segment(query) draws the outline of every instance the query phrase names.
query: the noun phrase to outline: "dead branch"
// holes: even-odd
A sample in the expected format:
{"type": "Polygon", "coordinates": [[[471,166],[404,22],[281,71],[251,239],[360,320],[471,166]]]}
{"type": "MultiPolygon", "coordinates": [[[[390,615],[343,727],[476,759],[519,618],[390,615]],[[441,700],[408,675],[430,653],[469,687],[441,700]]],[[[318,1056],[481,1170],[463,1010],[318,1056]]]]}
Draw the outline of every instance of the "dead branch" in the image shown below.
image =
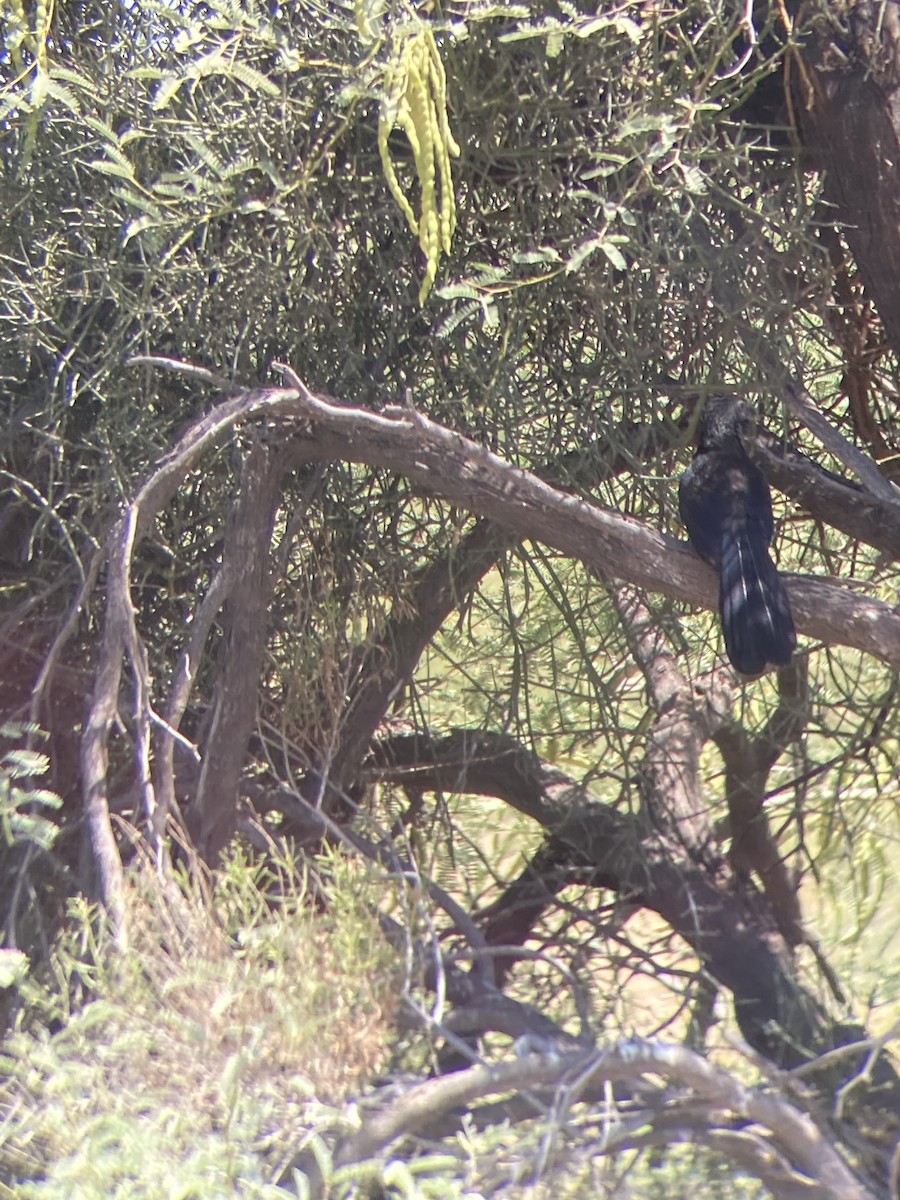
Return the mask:
{"type": "MultiPolygon", "coordinates": [[[[138,641],[128,587],[129,571],[135,536],[136,516],[134,506],[130,506],[116,525],[109,541],[109,574],[103,638],[95,678],[91,705],[82,740],[81,764],[87,827],[99,881],[100,896],[112,923],[115,943],[123,950],[127,945],[123,869],[110,821],[107,787],[108,740],[111,727],[118,713],[119,691],[125,655],[130,652],[135,672],[145,669],[143,657],[134,651],[138,641]]],[[[145,689],[139,689],[140,695],[145,696],[145,689]]]]}
{"type": "MultiPolygon", "coordinates": [[[[615,1083],[637,1090],[646,1076],[661,1077],[672,1091],[666,1117],[671,1131],[673,1107],[704,1108],[707,1128],[716,1129],[732,1118],[744,1124],[748,1134],[738,1157],[764,1181],[771,1176],[773,1149],[786,1160],[790,1170],[807,1183],[806,1195],[817,1200],[876,1200],[845,1164],[816,1124],[783,1096],[762,1088],[750,1087],[687,1048],[633,1038],[599,1050],[530,1054],[513,1061],[487,1066],[480,1065],[413,1086],[388,1105],[366,1117],[360,1130],[344,1140],[335,1153],[335,1164],[342,1166],[372,1158],[399,1138],[416,1132],[451,1111],[497,1093],[555,1089],[555,1109],[561,1118],[575,1102],[598,1103],[604,1084],[615,1083]]],[[[620,1148],[614,1139],[591,1147],[596,1154],[620,1148]]],[[[724,1139],[719,1148],[726,1151],[730,1144],[724,1139]]]]}
{"type": "MultiPolygon", "coordinates": [[[[149,763],[150,728],[152,717],[146,654],[136,627],[130,593],[130,572],[135,547],[203,454],[222,439],[237,424],[278,408],[279,404],[293,399],[295,393],[269,389],[263,392],[242,392],[190,426],[171,452],[157,465],[111,530],[103,551],[95,557],[97,572],[105,559],[107,563],[107,596],[104,626],[92,697],[82,739],[81,766],[87,827],[99,878],[99,893],[112,921],[118,943],[124,946],[126,938],[122,864],[110,822],[107,775],[109,735],[118,713],[120,684],[127,661],[135,682],[135,701],[131,715],[135,726],[135,769],[146,812],[151,818],[156,806],[149,763]]],[[[87,595],[80,597],[80,604],[86,603],[87,595]]]]}
{"type": "Polygon", "coordinates": [[[839,478],[819,466],[795,449],[784,445],[782,439],[770,433],[760,433],[752,446],[753,456],[771,484],[801,507],[815,520],[831,525],[856,541],[874,547],[891,561],[900,559],[900,524],[894,499],[887,500],[864,492],[859,486],[839,478]]]}

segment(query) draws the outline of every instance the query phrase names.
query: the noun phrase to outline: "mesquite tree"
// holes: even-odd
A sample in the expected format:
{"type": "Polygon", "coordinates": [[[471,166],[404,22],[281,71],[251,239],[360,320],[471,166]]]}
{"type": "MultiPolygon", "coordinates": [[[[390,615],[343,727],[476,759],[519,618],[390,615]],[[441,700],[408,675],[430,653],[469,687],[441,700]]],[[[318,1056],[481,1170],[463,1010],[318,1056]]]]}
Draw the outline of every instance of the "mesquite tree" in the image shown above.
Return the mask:
{"type": "MultiPolygon", "coordinates": [[[[704,1047],[716,994],[729,998],[740,1033],[762,1060],[797,1071],[838,1046],[809,1077],[828,1095],[866,1065],[864,1151],[883,1182],[900,1105],[898,1080],[868,1036],[857,998],[820,946],[804,901],[882,888],[882,904],[895,904],[899,618],[894,608],[900,520],[896,475],[900,247],[897,5],[685,4],[296,4],[10,7],[4,19],[2,312],[3,446],[3,714],[46,729],[63,830],[52,857],[13,845],[4,871],[8,940],[27,941],[41,908],[72,887],[97,893],[125,943],[122,883],[137,848],[162,868],[187,845],[212,867],[234,838],[289,844],[312,864],[325,845],[341,843],[430,889],[446,959],[425,980],[447,998],[442,1032],[458,1055],[491,1030],[576,1048],[622,1014],[619,999],[585,1010],[580,989],[630,989],[646,972],[667,982],[659,1029],[688,1015],[695,1046],[704,1047]],[[761,412],[753,453],[776,492],[777,550],[801,643],[791,665],[757,682],[737,679],[721,653],[714,574],[685,544],[674,499],[702,398],[725,391],[744,394],[761,412]],[[560,1002],[535,949],[565,964],[573,994],[560,1002]],[[518,814],[503,844],[489,839],[506,810],[518,814]]],[[[888,961],[882,987],[896,997],[896,972],[888,961]]]]}

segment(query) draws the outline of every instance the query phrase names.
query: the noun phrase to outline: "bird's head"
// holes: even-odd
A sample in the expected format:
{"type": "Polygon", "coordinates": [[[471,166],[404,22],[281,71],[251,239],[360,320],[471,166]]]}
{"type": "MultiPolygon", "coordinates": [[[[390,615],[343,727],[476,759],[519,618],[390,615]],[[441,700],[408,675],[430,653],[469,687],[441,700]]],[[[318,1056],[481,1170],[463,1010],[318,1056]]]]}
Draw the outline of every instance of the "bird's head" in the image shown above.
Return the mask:
{"type": "Polygon", "coordinates": [[[741,397],[730,395],[726,396],[709,396],[705,402],[698,424],[697,451],[743,449],[745,440],[753,437],[756,428],[757,416],[755,409],[741,397]]]}

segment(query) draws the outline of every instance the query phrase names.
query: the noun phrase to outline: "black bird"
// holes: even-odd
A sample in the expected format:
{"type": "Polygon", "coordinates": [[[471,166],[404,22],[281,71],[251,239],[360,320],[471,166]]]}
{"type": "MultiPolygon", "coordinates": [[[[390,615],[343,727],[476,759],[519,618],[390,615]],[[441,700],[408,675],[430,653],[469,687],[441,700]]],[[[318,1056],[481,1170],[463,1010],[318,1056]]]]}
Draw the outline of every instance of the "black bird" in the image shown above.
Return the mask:
{"type": "Polygon", "coordinates": [[[737,397],[709,397],[699,420],[697,448],[692,463],[680,478],[679,503],[681,518],[696,551],[720,573],[719,609],[727,654],[734,668],[745,676],[759,676],[770,666],[788,664],[796,647],[796,636],[786,590],[768,550],[774,532],[770,490],[761,472],[748,456],[741,439],[752,431],[756,416],[750,405],[737,397]]]}

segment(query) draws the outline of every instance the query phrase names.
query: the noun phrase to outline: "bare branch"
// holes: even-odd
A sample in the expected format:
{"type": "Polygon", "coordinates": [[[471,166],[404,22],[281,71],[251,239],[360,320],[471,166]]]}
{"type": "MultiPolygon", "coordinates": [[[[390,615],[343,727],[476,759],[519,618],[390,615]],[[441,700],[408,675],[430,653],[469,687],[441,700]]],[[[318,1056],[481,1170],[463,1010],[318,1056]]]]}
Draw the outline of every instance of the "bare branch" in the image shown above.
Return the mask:
{"type": "Polygon", "coordinates": [[[225,604],[225,630],[208,734],[204,742],[202,767],[190,819],[199,849],[205,860],[213,863],[233,832],[240,775],[256,711],[258,685],[265,647],[268,612],[273,583],[269,567],[269,553],[282,476],[270,447],[260,442],[251,446],[245,456],[240,498],[226,529],[223,557],[228,566],[231,585],[225,604]]]}
{"type": "Polygon", "coordinates": [[[726,770],[725,790],[729,813],[730,859],[737,872],[757,874],[778,921],[780,930],[790,944],[796,946],[806,941],[796,884],[791,877],[764,810],[766,785],[771,767],[788,746],[801,735],[809,717],[807,664],[798,657],[791,665],[778,670],[779,702],[760,734],[752,738],[737,724],[726,724],[713,733],[713,738],[722,756],[726,770]]]}
{"type": "MultiPolygon", "coordinates": [[[[717,607],[716,574],[684,544],[633,519],[560,492],[533,474],[515,467],[468,439],[405,407],[382,415],[322,398],[304,388],[246,390],[194,424],[138,493],[138,533],[167,500],[202,453],[237,423],[267,417],[289,422],[304,418],[314,423],[312,434],[298,436],[287,449],[305,464],[313,457],[357,462],[388,468],[475,514],[487,517],[515,538],[537,538],[596,569],[604,578],[614,578],[706,608],[717,607]]],[[[900,665],[900,617],[889,605],[822,580],[788,575],[787,585],[796,622],[801,631],[825,642],[852,646],[894,665],[900,665]]]]}
{"type": "Polygon", "coordinates": [[[158,728],[154,741],[154,782],[157,806],[152,834],[155,841],[160,842],[169,816],[176,805],[175,763],[174,759],[176,739],[170,731],[178,729],[186,708],[201,660],[203,650],[215,619],[232,588],[232,565],[230,557],[218,569],[192,619],[187,647],[181,655],[175,668],[163,714],[166,727],[158,728]]]}
{"type": "Polygon", "coordinates": [[[761,432],[751,447],[755,459],[772,485],[796,502],[814,519],[831,525],[855,540],[874,547],[892,560],[900,559],[900,522],[895,499],[882,499],[845,480],[839,479],[772,434],[761,432]]]}
{"type": "Polygon", "coordinates": [[[125,366],[150,366],[189,376],[202,382],[210,384],[225,394],[235,394],[246,389],[223,376],[206,368],[186,361],[163,356],[147,355],[135,355],[125,360],[125,366]]]}
{"type": "Polygon", "coordinates": [[[124,950],[127,944],[123,870],[110,820],[107,786],[108,744],[109,733],[118,712],[119,690],[125,655],[129,653],[136,675],[146,670],[142,656],[134,651],[138,639],[128,585],[137,521],[137,508],[131,504],[115,527],[110,539],[105,622],[91,705],[83,734],[81,760],[86,818],[95,863],[99,873],[100,895],[112,922],[116,944],[124,950]]]}
{"type": "MultiPolygon", "coordinates": [[[[717,605],[717,576],[686,545],[639,522],[560,492],[530,473],[513,467],[482,447],[419,414],[414,422],[408,416],[394,420],[365,411],[314,400],[305,410],[316,426],[312,435],[321,455],[390,468],[451,502],[489,519],[520,538],[536,538],[595,568],[604,578],[614,578],[713,610],[717,605]]],[[[900,616],[888,605],[827,581],[788,575],[787,585],[796,622],[801,631],[825,642],[852,646],[892,664],[900,664],[900,616]]]]}
{"type": "MultiPolygon", "coordinates": [[[[797,1063],[832,1041],[834,1026],[813,996],[804,991],[791,973],[788,951],[767,907],[744,888],[725,888],[725,866],[708,847],[701,851],[688,840],[649,825],[642,816],[620,812],[593,800],[585,789],[558,771],[551,770],[509,736],[458,730],[446,738],[431,740],[404,734],[376,745],[373,756],[378,778],[408,783],[431,790],[462,791],[496,796],[541,824],[553,841],[545,859],[549,869],[542,879],[523,879],[523,897],[535,917],[563,881],[566,860],[572,869],[589,874],[590,881],[655,911],[695,949],[713,977],[740,999],[735,1012],[747,1042],[776,1062],[797,1063]]],[[[500,922],[504,942],[516,941],[505,922],[500,922]]],[[[653,807],[665,813],[666,796],[655,797],[653,807]]]]}
{"type": "Polygon", "coordinates": [[[658,826],[673,830],[693,855],[701,855],[709,849],[713,839],[708,806],[703,801],[699,767],[701,750],[708,733],[706,728],[708,711],[696,705],[692,687],[676,660],[665,631],[652,616],[640,594],[635,590],[619,586],[611,589],[636,660],[643,671],[651,704],[656,714],[646,742],[646,750],[641,769],[641,794],[651,820],[658,826]]]}
{"type": "Polygon", "coordinates": [[[646,1075],[662,1077],[671,1087],[689,1090],[690,1097],[673,1095],[666,1116],[671,1123],[673,1107],[695,1105],[697,1100],[708,1106],[709,1116],[724,1113],[750,1124],[765,1136],[756,1154],[745,1141],[740,1158],[765,1179],[769,1141],[783,1157],[790,1170],[804,1176],[814,1185],[807,1195],[818,1200],[876,1200],[845,1164],[813,1121],[781,1096],[761,1088],[750,1087],[683,1047],[633,1038],[602,1049],[541,1055],[529,1054],[517,1060],[486,1066],[480,1065],[413,1086],[381,1110],[368,1115],[361,1129],[338,1146],[334,1161],[340,1166],[372,1158],[398,1138],[415,1132],[452,1110],[501,1092],[555,1088],[564,1109],[577,1102],[601,1097],[604,1083],[618,1083],[636,1089],[646,1075]]]}
{"type": "MultiPolygon", "coordinates": [[[[896,522],[900,493],[868,456],[850,443],[826,418],[813,398],[798,378],[787,378],[782,384],[782,392],[792,410],[835,458],[846,466],[858,477],[869,494],[881,501],[893,505],[893,517],[896,522]]],[[[771,374],[782,373],[783,369],[775,366],[774,356],[772,363],[767,365],[771,374]]]]}

